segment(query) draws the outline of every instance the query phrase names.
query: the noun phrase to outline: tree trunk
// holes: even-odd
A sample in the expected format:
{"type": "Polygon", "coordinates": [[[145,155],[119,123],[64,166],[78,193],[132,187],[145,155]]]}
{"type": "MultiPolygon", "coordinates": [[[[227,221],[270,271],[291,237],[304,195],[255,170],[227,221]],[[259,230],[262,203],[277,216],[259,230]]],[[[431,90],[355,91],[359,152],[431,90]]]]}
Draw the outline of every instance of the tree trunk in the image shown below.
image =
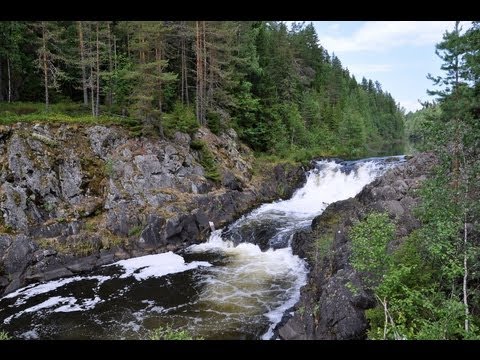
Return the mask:
{"type": "MultiPolygon", "coordinates": [[[[112,86],[114,86],[116,89],[117,79],[117,40],[115,36],[116,35],[113,35],[113,39],[114,55],[114,65],[115,75],[114,80],[112,86]]],[[[114,101],[114,99],[113,90],[112,92],[112,105],[114,101]]]]}
{"type": "Polygon", "coordinates": [[[95,91],[94,84],[94,64],[93,55],[90,46],[90,84],[91,100],[91,104],[92,116],[95,117],[95,104],[94,89],[95,91]]]}
{"type": "Polygon", "coordinates": [[[46,108],[48,111],[49,103],[48,80],[48,69],[47,56],[46,41],[45,24],[46,23],[42,22],[42,48],[43,54],[42,55],[44,81],[45,101],[46,108]]]}
{"type": "Polygon", "coordinates": [[[199,23],[200,22],[196,21],[196,117],[201,125],[201,115],[200,111],[201,95],[201,78],[202,74],[201,65],[202,67],[201,55],[200,36],[199,23]]]}
{"type": "Polygon", "coordinates": [[[183,36],[182,35],[181,42],[181,98],[182,104],[185,104],[185,83],[184,85],[185,77],[184,73],[185,61],[185,41],[183,36]]]}
{"type": "Polygon", "coordinates": [[[126,40],[127,54],[130,59],[130,48],[129,44],[130,42],[130,37],[128,32],[128,28],[127,31],[127,42],[126,40]]]}
{"type": "Polygon", "coordinates": [[[464,147],[462,146],[461,150],[463,163],[462,170],[462,179],[465,187],[464,190],[464,197],[462,202],[464,209],[464,217],[463,221],[464,225],[464,231],[463,268],[463,299],[465,315],[465,323],[464,321],[465,332],[469,333],[469,316],[468,293],[467,283],[468,277],[468,230],[467,226],[468,214],[468,207],[467,203],[469,200],[468,194],[469,190],[469,186],[467,169],[467,165],[465,157],[464,147]]]}
{"type": "Polygon", "coordinates": [[[3,95],[3,91],[2,74],[2,60],[0,56],[0,101],[3,101],[4,100],[3,95]]]}
{"type": "Polygon", "coordinates": [[[8,101],[10,104],[11,100],[11,92],[12,94],[11,87],[11,76],[10,61],[8,57],[7,58],[7,66],[8,84],[8,101]]]}
{"type": "Polygon", "coordinates": [[[197,95],[196,108],[197,118],[201,126],[205,125],[205,115],[206,111],[205,107],[206,85],[206,56],[205,33],[205,22],[203,21],[199,23],[197,20],[196,25],[196,42],[197,64],[197,95]]]}
{"type": "Polygon", "coordinates": [[[145,54],[144,49],[145,39],[142,35],[141,41],[140,39],[141,45],[139,54],[139,58],[140,64],[145,64],[145,54]]]}
{"type": "Polygon", "coordinates": [[[161,78],[162,72],[162,67],[160,63],[161,59],[162,61],[162,57],[161,42],[156,50],[156,60],[159,61],[158,71],[159,73],[159,82],[158,86],[159,90],[158,101],[159,111],[159,115],[157,123],[160,134],[163,139],[164,136],[162,120],[163,115],[162,108],[163,104],[162,103],[162,93],[163,95],[162,86],[162,82],[161,78]]]}
{"type": "Polygon", "coordinates": [[[86,80],[86,76],[85,61],[84,57],[85,49],[84,51],[83,30],[83,26],[81,21],[77,21],[77,27],[79,39],[79,46],[81,63],[82,77],[83,102],[85,106],[88,106],[88,94],[86,80]]]}
{"type": "Polygon", "coordinates": [[[113,102],[112,81],[112,73],[113,69],[112,56],[112,48],[111,33],[110,22],[107,22],[108,38],[108,49],[109,69],[109,74],[110,72],[109,81],[109,88],[106,100],[107,106],[111,106],[113,102]]]}
{"type": "Polygon", "coordinates": [[[99,100],[100,80],[100,71],[99,50],[99,24],[97,20],[96,27],[96,103],[95,116],[97,116],[98,118],[99,112],[99,100]]]}
{"type": "Polygon", "coordinates": [[[161,78],[162,72],[162,67],[160,63],[160,62],[162,59],[161,49],[157,48],[155,49],[156,55],[156,59],[159,63],[158,68],[159,77],[158,84],[158,93],[159,93],[158,98],[158,102],[160,117],[162,113],[162,82],[161,78]]]}
{"type": "Polygon", "coordinates": [[[463,299],[465,310],[465,330],[468,334],[469,330],[469,308],[468,304],[467,283],[468,274],[467,253],[467,247],[468,243],[467,242],[468,238],[467,229],[467,213],[465,210],[464,217],[464,249],[463,264],[464,268],[463,285],[463,299]]]}
{"type": "Polygon", "coordinates": [[[182,35],[181,38],[181,93],[182,103],[189,105],[188,82],[187,62],[186,53],[186,26],[185,21],[182,21],[181,26],[182,35]]]}
{"type": "Polygon", "coordinates": [[[207,91],[207,62],[206,39],[206,28],[205,21],[202,21],[202,46],[203,56],[202,54],[204,64],[203,65],[203,72],[202,79],[203,83],[202,96],[202,125],[206,126],[206,113],[207,91]]]}

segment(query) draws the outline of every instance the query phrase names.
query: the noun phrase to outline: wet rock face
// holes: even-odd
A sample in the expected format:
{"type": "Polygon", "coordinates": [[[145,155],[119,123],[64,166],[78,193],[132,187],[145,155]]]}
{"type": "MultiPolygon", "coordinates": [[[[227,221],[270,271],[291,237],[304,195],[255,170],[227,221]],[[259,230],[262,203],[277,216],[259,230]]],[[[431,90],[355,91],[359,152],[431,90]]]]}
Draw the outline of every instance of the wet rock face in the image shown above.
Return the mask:
{"type": "Polygon", "coordinates": [[[253,156],[250,149],[239,142],[237,134],[232,129],[217,137],[204,127],[193,136],[177,132],[170,140],[155,138],[137,138],[130,136],[127,130],[117,127],[44,124],[19,124],[0,127],[0,295],[32,282],[49,280],[91,270],[96,267],[130,257],[178,249],[207,239],[210,232],[210,220],[218,229],[261,203],[288,196],[305,180],[304,169],[279,164],[267,176],[252,179],[253,156]],[[193,139],[203,141],[211,153],[218,168],[220,181],[214,182],[206,178],[199,151],[189,147],[193,139]]]}
{"type": "Polygon", "coordinates": [[[412,213],[419,200],[415,191],[427,177],[436,160],[434,154],[424,153],[417,155],[395,168],[390,170],[367,186],[354,198],[331,204],[322,214],[313,220],[311,230],[297,233],[292,240],[292,249],[295,254],[307,259],[311,267],[308,283],[301,291],[301,297],[295,308],[293,316],[284,318],[276,330],[281,339],[365,339],[368,325],[364,311],[375,306],[375,300],[372,294],[362,289],[362,283],[348,261],[351,253],[348,232],[355,220],[361,220],[372,211],[387,212],[396,225],[396,237],[391,245],[396,246],[415,229],[421,225],[412,213]],[[313,242],[323,236],[333,237],[331,252],[321,259],[314,259],[310,255],[313,242]]]}

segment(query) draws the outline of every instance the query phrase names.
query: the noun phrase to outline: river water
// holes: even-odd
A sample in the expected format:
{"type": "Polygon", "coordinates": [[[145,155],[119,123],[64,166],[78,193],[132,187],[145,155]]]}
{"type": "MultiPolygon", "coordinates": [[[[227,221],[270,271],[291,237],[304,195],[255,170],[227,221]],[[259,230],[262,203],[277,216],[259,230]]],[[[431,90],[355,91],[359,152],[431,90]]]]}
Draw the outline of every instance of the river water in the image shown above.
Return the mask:
{"type": "Polygon", "coordinates": [[[330,203],[355,196],[365,186],[388,169],[404,161],[404,156],[345,161],[318,161],[314,169],[309,171],[305,185],[296,191],[290,199],[262,205],[225,228],[214,231],[206,243],[194,245],[176,254],[171,252],[123,260],[84,275],[30,285],[0,298],[0,328],[15,338],[32,339],[147,339],[150,331],[160,326],[169,326],[175,329],[187,330],[191,335],[208,339],[271,339],[274,327],[281,320],[283,313],[295,304],[299,297],[300,289],[306,282],[308,270],[305,261],[292,253],[290,245],[293,232],[309,227],[313,218],[322,213],[330,203]]]}

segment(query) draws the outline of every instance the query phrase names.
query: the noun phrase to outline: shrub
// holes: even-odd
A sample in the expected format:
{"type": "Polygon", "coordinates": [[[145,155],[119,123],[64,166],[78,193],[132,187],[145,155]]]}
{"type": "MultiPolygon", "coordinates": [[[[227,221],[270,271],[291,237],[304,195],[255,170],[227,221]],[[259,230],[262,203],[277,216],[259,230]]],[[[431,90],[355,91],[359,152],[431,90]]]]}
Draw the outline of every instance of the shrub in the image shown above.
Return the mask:
{"type": "Polygon", "coordinates": [[[13,339],[8,335],[8,333],[4,331],[0,331],[0,340],[9,340],[13,339]]]}
{"type": "Polygon", "coordinates": [[[172,112],[164,115],[163,120],[163,125],[164,131],[166,136],[172,137],[175,132],[178,131],[190,134],[193,134],[199,127],[195,114],[192,107],[185,105],[180,102],[175,103],[175,104],[172,112]]]}
{"type": "Polygon", "coordinates": [[[161,326],[151,331],[149,335],[149,339],[152,340],[200,340],[203,338],[194,338],[188,331],[184,330],[177,330],[173,329],[170,325],[163,327],[161,326]]]}
{"type": "Polygon", "coordinates": [[[393,238],[395,231],[395,225],[392,223],[387,214],[383,213],[372,213],[367,216],[365,220],[354,225],[349,233],[352,243],[352,255],[351,262],[353,266],[357,271],[369,273],[372,280],[376,280],[387,271],[391,262],[391,258],[386,251],[387,245],[393,238]]]}
{"type": "Polygon", "coordinates": [[[190,145],[192,149],[199,151],[200,157],[200,163],[205,171],[205,177],[214,181],[219,182],[221,178],[218,168],[213,155],[206,144],[201,140],[193,140],[190,145]]]}

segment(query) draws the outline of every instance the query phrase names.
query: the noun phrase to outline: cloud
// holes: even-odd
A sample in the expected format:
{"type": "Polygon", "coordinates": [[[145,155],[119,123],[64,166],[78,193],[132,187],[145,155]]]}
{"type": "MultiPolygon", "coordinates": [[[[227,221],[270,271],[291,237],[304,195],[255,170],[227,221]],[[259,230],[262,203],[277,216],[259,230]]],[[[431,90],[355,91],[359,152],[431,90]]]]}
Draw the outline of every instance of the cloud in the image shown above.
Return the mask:
{"type": "Polygon", "coordinates": [[[401,100],[397,102],[399,102],[401,106],[405,108],[407,113],[410,111],[414,112],[422,108],[422,105],[417,101],[419,100],[412,101],[414,100],[401,100]]]}
{"type": "Polygon", "coordinates": [[[340,23],[333,23],[335,24],[331,24],[328,28],[327,31],[330,33],[339,33],[340,29],[340,23]]]}
{"type": "Polygon", "coordinates": [[[351,34],[347,36],[340,36],[329,34],[323,35],[319,34],[320,43],[331,52],[340,53],[366,51],[371,51],[378,52],[401,46],[418,46],[435,43],[440,41],[444,32],[453,28],[454,21],[372,21],[370,22],[365,22],[361,27],[351,34]]]}
{"type": "Polygon", "coordinates": [[[381,72],[388,72],[392,70],[392,65],[390,64],[355,64],[348,66],[350,73],[359,74],[369,74],[381,72]]]}

